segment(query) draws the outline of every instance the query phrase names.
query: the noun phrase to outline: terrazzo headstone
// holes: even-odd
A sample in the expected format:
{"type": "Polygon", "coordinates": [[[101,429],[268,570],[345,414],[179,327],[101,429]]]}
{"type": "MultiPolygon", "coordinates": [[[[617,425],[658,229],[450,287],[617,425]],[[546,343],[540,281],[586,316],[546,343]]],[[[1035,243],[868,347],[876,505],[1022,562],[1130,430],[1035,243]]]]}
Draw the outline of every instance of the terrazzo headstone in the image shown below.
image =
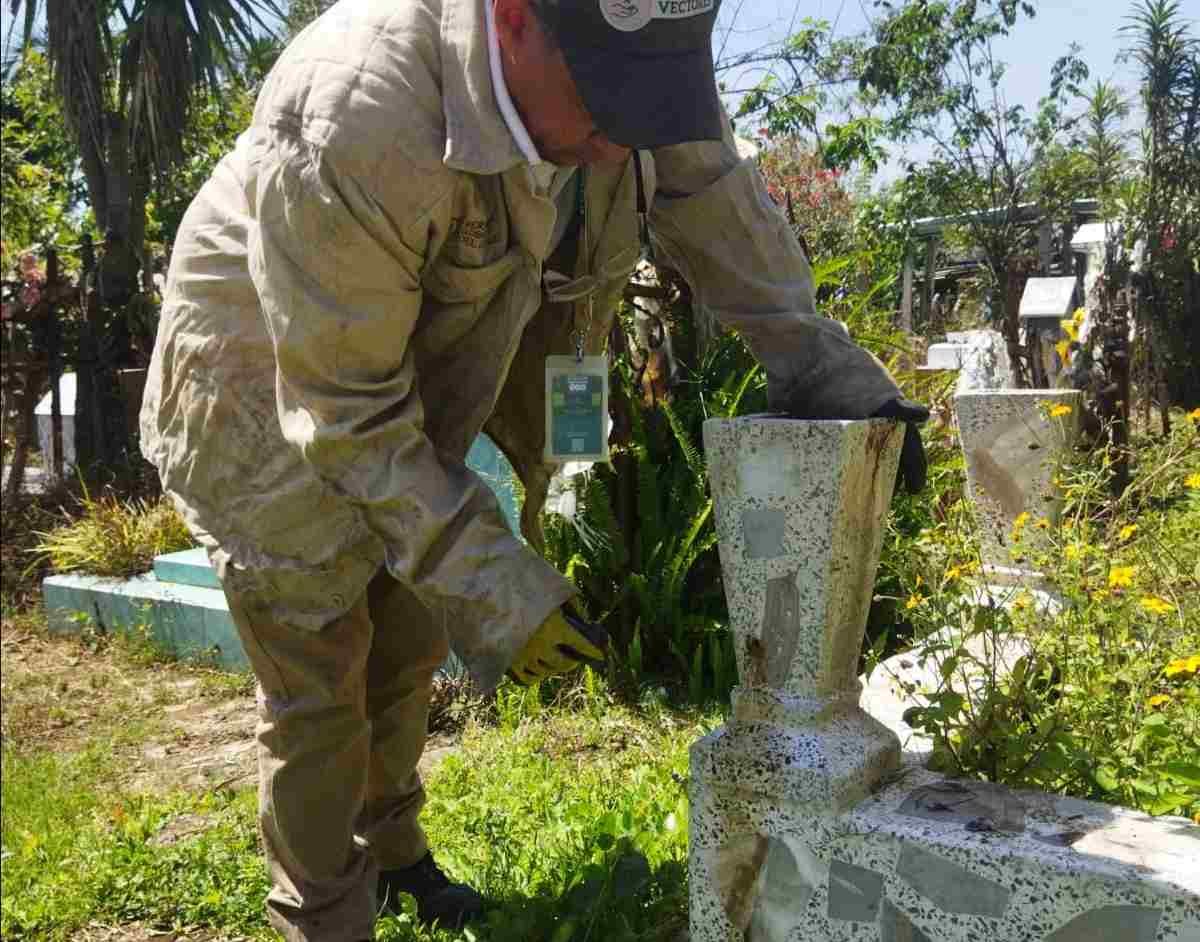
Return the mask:
{"type": "Polygon", "coordinates": [[[1111,806],[980,782],[952,780],[909,764],[897,769],[897,737],[858,708],[860,685],[854,675],[902,436],[888,422],[808,422],[747,418],[705,423],[705,440],[724,578],[740,671],[730,722],[697,742],[691,750],[689,872],[690,942],[1200,942],[1200,828],[1181,818],[1155,818],[1111,806]]]}
{"type": "Polygon", "coordinates": [[[1046,545],[1038,523],[1045,520],[1052,526],[1058,523],[1062,502],[1051,482],[1057,467],[1079,435],[1082,393],[1076,390],[1004,389],[959,393],[954,398],[962,449],[966,458],[968,494],[973,501],[980,524],[981,555],[992,576],[1035,576],[1028,554],[1046,545]],[[1014,552],[1014,526],[1019,518],[1027,520],[1021,531],[1024,552],[1014,552]]]}

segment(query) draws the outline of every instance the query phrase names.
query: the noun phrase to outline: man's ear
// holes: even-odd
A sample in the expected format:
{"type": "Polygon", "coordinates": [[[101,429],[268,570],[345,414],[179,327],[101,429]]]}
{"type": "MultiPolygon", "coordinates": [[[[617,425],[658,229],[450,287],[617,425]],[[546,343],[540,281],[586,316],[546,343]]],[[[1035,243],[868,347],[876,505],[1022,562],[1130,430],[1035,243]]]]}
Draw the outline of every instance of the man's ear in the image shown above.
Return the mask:
{"type": "Polygon", "coordinates": [[[509,55],[529,40],[528,33],[532,25],[533,15],[526,0],[484,0],[493,4],[494,17],[502,51],[509,55]]]}

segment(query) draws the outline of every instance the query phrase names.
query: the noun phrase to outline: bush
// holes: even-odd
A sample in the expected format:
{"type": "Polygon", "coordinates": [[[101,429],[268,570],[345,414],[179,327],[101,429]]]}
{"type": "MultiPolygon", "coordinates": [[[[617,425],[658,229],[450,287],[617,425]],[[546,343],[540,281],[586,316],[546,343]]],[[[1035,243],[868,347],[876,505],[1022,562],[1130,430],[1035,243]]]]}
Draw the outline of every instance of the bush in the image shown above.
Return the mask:
{"type": "Polygon", "coordinates": [[[1200,412],[1178,423],[1170,439],[1139,441],[1134,452],[1139,472],[1131,488],[1114,500],[1107,489],[1114,453],[1105,448],[1063,469],[1055,480],[1067,502],[1061,525],[1020,517],[1013,529],[1013,553],[1044,573],[1057,605],[1017,587],[1003,606],[983,604],[963,577],[975,569],[965,507],[947,522],[926,532],[917,545],[906,607],[924,639],[915,652],[938,680],[930,689],[909,691],[920,703],[906,715],[911,725],[934,739],[933,765],[949,773],[1125,804],[1153,814],[1176,813],[1200,816],[1200,571],[1194,550],[1200,533],[1200,412]]]}
{"type": "Polygon", "coordinates": [[[127,577],[150,570],[155,556],[189,548],[195,544],[182,519],[168,498],[159,498],[153,501],[139,498],[122,500],[110,492],[95,498],[85,491],[80,500],[82,514],[56,529],[38,533],[41,541],[33,548],[40,561],[48,561],[53,569],[60,572],[79,571],[102,576],[127,577]]]}

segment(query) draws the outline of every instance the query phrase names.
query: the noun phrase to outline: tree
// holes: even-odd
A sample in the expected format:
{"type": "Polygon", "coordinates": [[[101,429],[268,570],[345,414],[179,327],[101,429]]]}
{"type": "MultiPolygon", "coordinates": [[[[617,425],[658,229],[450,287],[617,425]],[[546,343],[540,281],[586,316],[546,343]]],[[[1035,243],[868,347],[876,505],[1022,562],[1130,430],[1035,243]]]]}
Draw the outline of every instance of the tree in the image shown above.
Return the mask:
{"type": "Polygon", "coordinates": [[[874,43],[865,53],[860,88],[865,99],[884,114],[883,133],[893,140],[921,139],[933,154],[923,166],[909,166],[906,184],[946,216],[959,218],[957,237],[982,251],[994,316],[999,320],[1014,364],[1021,363],[1018,310],[1025,265],[1021,264],[1040,222],[1036,170],[1070,122],[1064,113],[1064,104],[1088,73],[1074,46],[1052,65],[1048,91],[1035,115],[1007,102],[1002,86],[1006,65],[995,57],[994,41],[1009,34],[1021,15],[1034,16],[1031,5],[1003,0],[994,3],[959,0],[932,2],[918,0],[901,5],[879,4],[887,13],[874,28],[874,43]]]}
{"type": "Polygon", "coordinates": [[[51,75],[44,55],[32,49],[4,78],[0,93],[0,186],[5,197],[0,202],[0,229],[4,233],[0,249],[0,268],[5,276],[11,274],[23,252],[47,242],[77,241],[78,225],[74,212],[82,197],[74,170],[78,159],[74,146],[65,135],[61,111],[50,93],[51,75]]]}
{"type": "Polygon", "coordinates": [[[1141,274],[1141,313],[1148,323],[1151,347],[1171,401],[1190,406],[1200,401],[1200,41],[1192,35],[1176,0],[1141,0],[1124,31],[1131,43],[1130,54],[1141,72],[1141,100],[1145,116],[1137,176],[1124,194],[1129,243],[1141,242],[1146,246],[1141,274]]]}
{"type": "MultiPolygon", "coordinates": [[[[143,266],[147,203],[156,175],[160,180],[184,158],[183,143],[193,107],[203,90],[217,94],[223,69],[228,72],[233,52],[250,50],[259,31],[269,33],[263,15],[282,16],[274,0],[57,0],[45,3],[45,49],[53,71],[55,92],[81,161],[90,206],[102,240],[102,253],[96,258],[80,364],[78,411],[91,414],[81,416],[77,453],[81,462],[112,458],[124,437],[119,425],[122,411],[114,373],[130,349],[124,307],[139,290],[139,272],[143,266]]],[[[42,5],[38,0],[13,0],[14,15],[24,6],[24,36],[27,47],[33,40],[42,5]]],[[[84,248],[85,264],[91,261],[91,250],[84,248]]]]}
{"type": "MultiPolygon", "coordinates": [[[[748,89],[726,88],[745,92],[736,114],[762,123],[771,137],[800,133],[815,139],[827,166],[874,169],[890,145],[918,140],[933,153],[920,167],[912,164],[890,202],[900,207],[934,207],[933,214],[962,218],[955,235],[983,252],[993,309],[1001,322],[1014,364],[1020,362],[1017,314],[1025,257],[1040,219],[1032,206],[1042,194],[1064,200],[1075,191],[1076,176],[1042,178],[1054,186],[1040,194],[1037,169],[1072,123],[1063,106],[1088,73],[1073,47],[1052,66],[1047,94],[1033,115],[1005,101],[1002,86],[1006,66],[995,57],[994,44],[1035,13],[1033,4],[1014,0],[875,0],[876,19],[864,34],[839,39],[827,21],[803,20],[788,41],[725,60],[727,70],[756,68],[763,77],[748,89]],[[821,114],[833,107],[844,116],[819,128],[821,114]]],[[[893,239],[903,235],[904,227],[890,227],[893,239]]]]}

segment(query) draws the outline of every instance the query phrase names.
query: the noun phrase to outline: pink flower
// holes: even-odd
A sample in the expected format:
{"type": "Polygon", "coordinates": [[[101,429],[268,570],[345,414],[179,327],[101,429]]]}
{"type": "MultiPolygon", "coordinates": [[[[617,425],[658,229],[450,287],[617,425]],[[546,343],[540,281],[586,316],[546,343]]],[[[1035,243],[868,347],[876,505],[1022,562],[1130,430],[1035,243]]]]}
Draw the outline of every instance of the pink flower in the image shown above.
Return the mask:
{"type": "Polygon", "coordinates": [[[41,299],[41,287],[40,283],[28,282],[21,288],[20,297],[21,301],[25,308],[29,309],[34,307],[41,299]]]}

